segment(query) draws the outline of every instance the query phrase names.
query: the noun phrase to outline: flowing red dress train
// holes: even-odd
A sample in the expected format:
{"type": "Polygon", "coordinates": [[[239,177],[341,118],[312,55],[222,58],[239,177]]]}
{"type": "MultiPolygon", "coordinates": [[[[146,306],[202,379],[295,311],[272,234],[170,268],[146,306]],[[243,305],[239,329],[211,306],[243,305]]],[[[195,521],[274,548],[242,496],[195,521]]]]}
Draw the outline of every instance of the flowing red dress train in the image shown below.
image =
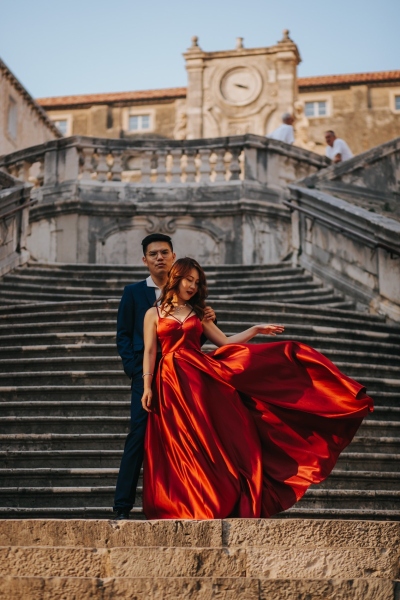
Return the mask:
{"type": "Polygon", "coordinates": [[[340,453],[351,441],[366,414],[373,409],[373,402],[363,386],[340,372],[332,362],[311,347],[295,341],[274,342],[265,344],[231,344],[205,354],[200,349],[201,321],[193,314],[182,323],[171,317],[159,318],[157,332],[163,353],[153,387],[152,411],[149,415],[145,444],[144,475],[144,513],[148,519],[217,519],[231,517],[269,517],[290,507],[302,497],[309,486],[320,482],[330,474],[340,453]]]}

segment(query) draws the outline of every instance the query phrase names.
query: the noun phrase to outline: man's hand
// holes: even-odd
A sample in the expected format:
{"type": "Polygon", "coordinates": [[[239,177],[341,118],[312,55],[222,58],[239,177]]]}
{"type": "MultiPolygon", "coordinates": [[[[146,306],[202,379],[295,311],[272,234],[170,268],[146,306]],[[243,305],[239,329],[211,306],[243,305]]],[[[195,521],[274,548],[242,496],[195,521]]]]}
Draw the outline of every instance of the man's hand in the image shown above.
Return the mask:
{"type": "Polygon", "coordinates": [[[203,319],[214,322],[216,321],[216,315],[214,311],[211,307],[207,306],[206,306],[204,310],[204,315],[203,319]]]}

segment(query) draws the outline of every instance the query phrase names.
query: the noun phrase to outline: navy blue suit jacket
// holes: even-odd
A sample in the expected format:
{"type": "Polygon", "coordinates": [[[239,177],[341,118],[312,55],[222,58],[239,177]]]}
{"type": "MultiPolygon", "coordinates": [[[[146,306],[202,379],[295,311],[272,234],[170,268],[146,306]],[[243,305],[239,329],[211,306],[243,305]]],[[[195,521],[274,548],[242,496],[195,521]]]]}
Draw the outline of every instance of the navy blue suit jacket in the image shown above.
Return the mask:
{"type": "Polygon", "coordinates": [[[117,325],[117,348],[122,360],[125,373],[131,378],[134,372],[137,353],[142,354],[144,349],[143,328],[144,316],[148,309],[154,305],[156,299],[155,292],[155,288],[147,286],[146,280],[126,286],[123,293],[118,310],[117,325]]]}

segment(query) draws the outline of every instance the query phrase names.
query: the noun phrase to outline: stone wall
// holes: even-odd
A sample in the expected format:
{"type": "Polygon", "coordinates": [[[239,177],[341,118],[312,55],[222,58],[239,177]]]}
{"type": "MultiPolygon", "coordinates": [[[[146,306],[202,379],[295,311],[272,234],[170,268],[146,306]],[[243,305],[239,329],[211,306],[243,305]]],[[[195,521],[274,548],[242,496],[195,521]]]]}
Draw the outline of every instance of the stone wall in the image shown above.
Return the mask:
{"type": "Polygon", "coordinates": [[[7,154],[37,144],[62,137],[54,126],[43,109],[35,102],[3,62],[0,59],[0,155],[7,154]]]}

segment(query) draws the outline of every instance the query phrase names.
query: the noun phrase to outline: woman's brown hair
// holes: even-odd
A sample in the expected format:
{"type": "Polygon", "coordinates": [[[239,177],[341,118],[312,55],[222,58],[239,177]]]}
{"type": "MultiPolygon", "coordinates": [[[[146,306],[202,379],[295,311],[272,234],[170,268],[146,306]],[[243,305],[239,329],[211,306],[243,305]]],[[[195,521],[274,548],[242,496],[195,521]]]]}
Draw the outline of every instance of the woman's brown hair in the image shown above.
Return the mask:
{"type": "Polygon", "coordinates": [[[198,289],[196,293],[188,302],[201,320],[204,316],[205,300],[208,294],[206,278],[205,273],[197,261],[189,257],[185,257],[177,260],[172,267],[168,275],[168,279],[159,300],[160,304],[160,310],[168,314],[173,310],[173,296],[178,293],[181,280],[189,275],[193,268],[199,272],[199,280],[198,289]]]}

